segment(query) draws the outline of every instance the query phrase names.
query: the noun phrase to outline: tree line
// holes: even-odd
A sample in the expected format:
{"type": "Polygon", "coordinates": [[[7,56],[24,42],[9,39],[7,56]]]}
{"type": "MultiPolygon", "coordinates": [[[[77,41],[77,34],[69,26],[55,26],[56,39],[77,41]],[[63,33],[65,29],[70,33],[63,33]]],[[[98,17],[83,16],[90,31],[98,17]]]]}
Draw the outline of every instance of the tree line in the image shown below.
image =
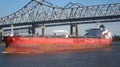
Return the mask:
{"type": "Polygon", "coordinates": [[[114,35],[113,37],[113,41],[120,41],[120,36],[118,35],[114,35]]]}

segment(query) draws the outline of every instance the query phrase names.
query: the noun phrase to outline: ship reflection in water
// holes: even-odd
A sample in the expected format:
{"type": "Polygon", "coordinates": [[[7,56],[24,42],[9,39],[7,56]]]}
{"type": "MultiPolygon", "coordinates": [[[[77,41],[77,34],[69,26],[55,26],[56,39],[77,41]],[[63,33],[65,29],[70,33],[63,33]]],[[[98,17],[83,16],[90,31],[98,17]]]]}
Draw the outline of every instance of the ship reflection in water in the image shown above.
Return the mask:
{"type": "MultiPolygon", "coordinates": [[[[120,42],[115,42],[114,41],[115,45],[112,45],[110,48],[96,49],[85,50],[73,51],[60,52],[54,53],[45,53],[41,54],[37,53],[32,53],[34,54],[30,53],[26,54],[22,53],[18,54],[20,53],[7,53],[9,54],[0,53],[0,67],[120,67],[120,42]]],[[[0,51],[3,51],[4,49],[4,47],[0,47],[0,51]]]]}

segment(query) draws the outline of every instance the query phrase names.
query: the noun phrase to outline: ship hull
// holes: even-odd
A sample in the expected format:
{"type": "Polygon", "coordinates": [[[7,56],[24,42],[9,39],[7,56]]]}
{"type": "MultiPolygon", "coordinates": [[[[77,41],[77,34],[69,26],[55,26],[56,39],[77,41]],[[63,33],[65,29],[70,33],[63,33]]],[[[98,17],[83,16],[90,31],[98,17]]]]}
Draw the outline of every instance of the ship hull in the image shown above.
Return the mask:
{"type": "Polygon", "coordinates": [[[4,37],[4,38],[6,45],[5,52],[14,53],[24,52],[27,53],[25,52],[30,53],[37,53],[52,52],[56,52],[60,51],[73,50],[88,49],[98,48],[102,48],[109,47],[112,42],[112,39],[98,38],[91,38],[79,37],[81,38],[77,37],[78,38],[74,37],[65,38],[61,37],[35,37],[19,36],[8,36],[4,37]]]}

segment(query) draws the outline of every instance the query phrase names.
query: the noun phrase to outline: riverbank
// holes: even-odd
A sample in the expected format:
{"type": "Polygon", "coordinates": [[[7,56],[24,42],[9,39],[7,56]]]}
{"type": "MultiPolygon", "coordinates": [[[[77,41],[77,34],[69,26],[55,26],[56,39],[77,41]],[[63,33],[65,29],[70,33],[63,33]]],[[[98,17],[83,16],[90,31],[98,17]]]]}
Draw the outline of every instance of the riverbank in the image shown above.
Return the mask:
{"type": "Polygon", "coordinates": [[[113,41],[120,41],[120,36],[116,35],[115,35],[111,38],[113,38],[113,41]]]}

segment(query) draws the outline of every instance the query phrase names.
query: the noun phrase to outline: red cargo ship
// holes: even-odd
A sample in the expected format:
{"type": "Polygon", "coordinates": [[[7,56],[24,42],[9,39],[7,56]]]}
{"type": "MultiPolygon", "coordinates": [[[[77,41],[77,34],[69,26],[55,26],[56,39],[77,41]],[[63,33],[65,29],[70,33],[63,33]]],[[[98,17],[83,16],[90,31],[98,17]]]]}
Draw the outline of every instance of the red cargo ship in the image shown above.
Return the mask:
{"type": "MultiPolygon", "coordinates": [[[[71,50],[89,49],[96,48],[102,48],[109,47],[112,42],[112,40],[111,33],[107,30],[104,29],[102,25],[100,28],[95,28],[87,30],[86,29],[87,33],[84,37],[75,36],[71,36],[66,34],[65,36],[56,36],[58,35],[50,36],[6,36],[5,35],[4,40],[6,44],[5,52],[14,53],[25,52],[30,53],[28,52],[33,53],[37,53],[52,52],[62,51],[71,50]]],[[[68,33],[67,32],[63,30],[58,30],[60,31],[53,31],[56,32],[64,32],[68,33]]]]}

